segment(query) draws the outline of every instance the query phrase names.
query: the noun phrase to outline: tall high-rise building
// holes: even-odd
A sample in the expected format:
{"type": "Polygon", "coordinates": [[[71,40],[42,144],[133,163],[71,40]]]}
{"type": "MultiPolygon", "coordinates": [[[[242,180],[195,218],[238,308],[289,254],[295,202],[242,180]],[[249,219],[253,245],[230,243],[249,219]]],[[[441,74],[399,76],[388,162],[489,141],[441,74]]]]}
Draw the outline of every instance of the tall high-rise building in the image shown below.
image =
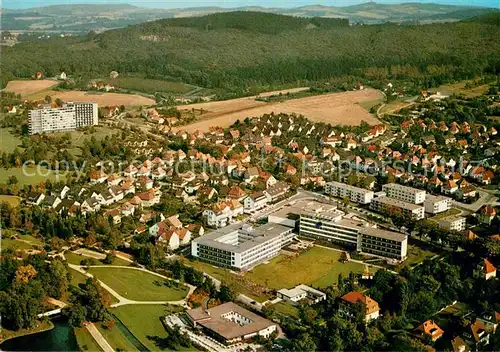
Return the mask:
{"type": "Polygon", "coordinates": [[[30,134],[58,132],[63,131],[70,131],[80,127],[90,126],[98,124],[98,105],[95,103],[90,103],[70,102],[60,107],[53,108],[50,104],[43,105],[38,109],[30,110],[29,115],[29,128],[30,134]]]}

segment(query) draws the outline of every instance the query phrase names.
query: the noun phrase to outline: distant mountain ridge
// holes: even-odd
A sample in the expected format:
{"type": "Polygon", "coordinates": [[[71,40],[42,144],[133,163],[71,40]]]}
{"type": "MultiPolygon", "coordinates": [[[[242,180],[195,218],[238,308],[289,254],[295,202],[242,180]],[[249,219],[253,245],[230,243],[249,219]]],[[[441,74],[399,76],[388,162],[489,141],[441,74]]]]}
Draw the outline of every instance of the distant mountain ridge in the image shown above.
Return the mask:
{"type": "Polygon", "coordinates": [[[175,9],[155,9],[138,7],[128,4],[86,4],[54,5],[20,10],[6,9],[1,9],[2,26],[4,30],[42,30],[71,31],[87,31],[92,30],[101,31],[113,28],[119,28],[159,19],[200,16],[215,13],[223,13],[237,11],[248,11],[272,13],[300,17],[314,17],[343,18],[347,19],[352,23],[359,23],[371,24],[387,22],[412,23],[453,22],[477,16],[498,10],[493,8],[425,3],[382,4],[368,2],[361,4],[341,7],[320,5],[312,5],[293,8],[268,8],[257,6],[248,6],[236,8],[208,7],[183,8],[175,9]]]}

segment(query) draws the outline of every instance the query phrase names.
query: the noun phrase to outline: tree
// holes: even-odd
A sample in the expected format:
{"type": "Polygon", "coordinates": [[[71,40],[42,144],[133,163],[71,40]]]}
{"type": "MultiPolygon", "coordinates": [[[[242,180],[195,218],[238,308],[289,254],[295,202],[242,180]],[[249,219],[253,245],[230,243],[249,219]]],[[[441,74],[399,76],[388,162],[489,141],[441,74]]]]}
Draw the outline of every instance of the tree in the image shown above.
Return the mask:
{"type": "Polygon", "coordinates": [[[56,98],[55,102],[58,107],[61,107],[63,105],[63,101],[59,98],[56,98]]]}
{"type": "Polygon", "coordinates": [[[45,100],[46,103],[50,104],[52,101],[52,97],[50,95],[46,95],[44,100],[45,100]]]}
{"type": "Polygon", "coordinates": [[[81,327],[83,322],[86,321],[87,314],[87,310],[86,307],[85,307],[78,303],[79,304],[74,304],[70,306],[67,308],[63,309],[63,311],[68,318],[68,321],[71,326],[76,327],[81,327]]]}
{"type": "Polygon", "coordinates": [[[17,270],[15,274],[15,282],[18,283],[23,283],[25,284],[29,282],[32,278],[36,276],[37,272],[33,266],[31,265],[26,265],[24,266],[20,266],[17,270]]]}
{"type": "Polygon", "coordinates": [[[235,300],[236,298],[236,292],[234,292],[234,290],[228,286],[224,284],[221,284],[219,291],[219,299],[223,302],[230,302],[235,300]]]}
{"type": "Polygon", "coordinates": [[[291,350],[294,351],[315,351],[317,348],[316,344],[314,340],[309,333],[301,333],[297,338],[292,341],[292,346],[291,350]]]}
{"type": "Polygon", "coordinates": [[[107,253],[105,258],[103,259],[103,263],[108,265],[112,264],[115,257],[116,256],[111,253],[107,253]]]}

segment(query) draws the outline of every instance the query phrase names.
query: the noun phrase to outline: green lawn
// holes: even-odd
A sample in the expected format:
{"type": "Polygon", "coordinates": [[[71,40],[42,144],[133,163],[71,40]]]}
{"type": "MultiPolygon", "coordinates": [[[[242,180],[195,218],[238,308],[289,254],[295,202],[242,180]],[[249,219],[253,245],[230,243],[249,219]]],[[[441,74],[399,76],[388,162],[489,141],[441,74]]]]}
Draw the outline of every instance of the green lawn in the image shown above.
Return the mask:
{"type": "Polygon", "coordinates": [[[352,262],[342,263],[338,261],[341,253],[339,252],[319,247],[314,247],[296,257],[291,257],[283,255],[278,256],[272,259],[269,264],[262,264],[252,270],[245,275],[246,278],[254,282],[273,289],[291,288],[299,284],[305,284],[320,288],[329,286],[337,282],[338,276],[341,272],[346,277],[350,272],[361,273],[364,271],[364,265],[352,262]]]}
{"type": "Polygon", "coordinates": [[[408,245],[407,255],[407,259],[404,261],[403,266],[412,266],[416,264],[420,263],[427,259],[434,257],[437,253],[431,251],[415,245],[408,245]]]}
{"type": "Polygon", "coordinates": [[[135,347],[120,330],[116,325],[111,329],[106,327],[103,323],[96,323],[95,325],[107,341],[115,351],[139,351],[135,347]]]}
{"type": "Polygon", "coordinates": [[[21,152],[22,150],[21,146],[20,148],[21,140],[19,137],[15,136],[6,128],[0,128],[0,149],[3,153],[4,151],[8,153],[13,152],[15,148],[18,148],[21,152]]]}
{"type": "Polygon", "coordinates": [[[82,328],[75,328],[74,331],[79,349],[81,350],[79,351],[102,351],[102,350],[90,333],[85,327],[80,327],[82,328]]]}
{"type": "Polygon", "coordinates": [[[188,291],[188,287],[173,281],[166,280],[151,274],[139,270],[120,268],[104,268],[90,268],[89,272],[118,292],[122,296],[131,300],[146,301],[175,301],[184,299],[188,291]],[[167,287],[167,283],[173,287],[167,287]],[[173,286],[178,285],[178,287],[173,286]]]}
{"type": "Polygon", "coordinates": [[[15,196],[4,195],[0,195],[0,203],[8,203],[11,207],[15,207],[19,206],[21,200],[19,197],[15,196]]]}
{"type": "Polygon", "coordinates": [[[448,210],[432,217],[430,218],[429,219],[429,220],[437,222],[442,219],[446,217],[452,216],[456,216],[461,214],[461,210],[460,210],[456,208],[452,208],[448,210]]]}
{"type": "MultiPolygon", "coordinates": [[[[82,260],[89,259],[93,259],[94,264],[91,265],[105,265],[103,262],[97,259],[82,255],[77,254],[69,251],[65,251],[64,255],[68,263],[76,265],[80,265],[82,260]]],[[[127,261],[117,257],[115,257],[110,265],[125,266],[129,266],[131,263],[127,261]]]]}
{"type": "Polygon", "coordinates": [[[274,309],[275,307],[276,312],[292,317],[297,318],[299,317],[300,312],[298,308],[288,303],[283,302],[279,302],[273,305],[274,309]]]}
{"type": "Polygon", "coordinates": [[[81,156],[81,148],[84,144],[86,140],[89,140],[93,137],[98,140],[102,140],[107,136],[120,132],[120,130],[107,127],[108,126],[95,126],[92,128],[96,131],[91,134],[86,134],[81,131],[59,132],[53,133],[49,135],[54,136],[62,136],[68,133],[70,134],[72,147],[67,150],[75,156],[81,156]]]}
{"type": "Polygon", "coordinates": [[[177,312],[182,311],[183,307],[160,305],[126,305],[111,309],[111,311],[130,331],[142,344],[152,351],[159,350],[159,347],[155,345],[155,339],[165,338],[168,336],[161,321],[162,317],[177,312]]]}
{"type": "Polygon", "coordinates": [[[30,249],[34,246],[43,246],[43,243],[35,237],[27,235],[19,235],[19,239],[1,238],[1,247],[3,250],[8,249],[21,250],[30,249]]]}
{"type": "Polygon", "coordinates": [[[41,168],[27,166],[26,168],[18,168],[0,169],[0,183],[6,183],[10,176],[14,176],[17,178],[19,187],[20,186],[35,184],[39,184],[41,180],[42,181],[46,181],[48,178],[52,181],[65,180],[65,175],[63,172],[59,173],[59,174],[52,170],[49,170],[45,167],[39,167],[41,168]]]}
{"type": "Polygon", "coordinates": [[[71,284],[77,286],[86,282],[88,278],[83,274],[71,268],[69,269],[72,277],[71,282],[71,284]]]}
{"type": "Polygon", "coordinates": [[[231,287],[236,291],[240,293],[244,294],[259,302],[263,302],[271,298],[270,294],[268,295],[254,290],[245,283],[245,279],[243,277],[239,277],[231,273],[229,270],[213,266],[207,263],[202,262],[198,261],[192,261],[187,264],[192,266],[198,270],[202,271],[223,282],[231,287]]]}
{"type": "MultiPolygon", "coordinates": [[[[253,269],[242,277],[231,273],[228,269],[219,268],[203,262],[197,261],[188,262],[188,264],[224,282],[230,286],[235,290],[252,298],[262,303],[271,297],[271,293],[264,292],[256,287],[273,289],[290,288],[302,283],[320,288],[329,286],[337,282],[339,273],[343,273],[344,277],[348,276],[350,272],[361,273],[364,271],[364,265],[356,263],[350,262],[344,264],[339,262],[340,253],[329,249],[318,247],[314,247],[295,258],[283,255],[280,255],[274,258],[267,264],[262,264],[253,269]]],[[[371,273],[377,270],[370,268],[371,273]]]]}

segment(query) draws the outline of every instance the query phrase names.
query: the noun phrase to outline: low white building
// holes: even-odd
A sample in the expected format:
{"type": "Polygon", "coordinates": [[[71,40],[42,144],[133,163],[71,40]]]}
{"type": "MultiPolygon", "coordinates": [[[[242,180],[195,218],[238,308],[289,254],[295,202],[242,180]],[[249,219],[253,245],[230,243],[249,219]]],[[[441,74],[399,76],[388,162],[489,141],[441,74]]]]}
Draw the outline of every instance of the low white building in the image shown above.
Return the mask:
{"type": "Polygon", "coordinates": [[[325,186],[325,193],[332,196],[340,198],[348,197],[350,201],[357,203],[364,204],[369,204],[374,196],[374,192],[363,188],[353,186],[339,182],[334,181],[328,182],[325,186]]]}
{"type": "Polygon", "coordinates": [[[436,196],[428,194],[427,193],[424,203],[425,212],[428,213],[433,214],[437,214],[448,210],[451,208],[452,200],[451,198],[442,196],[436,196]]]}
{"type": "Polygon", "coordinates": [[[396,199],[414,204],[420,204],[424,203],[426,196],[426,191],[394,183],[389,183],[391,184],[386,184],[382,186],[382,191],[386,193],[387,197],[396,199]]]}
{"type": "Polygon", "coordinates": [[[451,231],[461,231],[465,230],[466,222],[466,218],[461,216],[450,216],[439,220],[439,227],[451,231]]]}
{"type": "Polygon", "coordinates": [[[320,291],[306,285],[301,284],[291,289],[282,289],[277,292],[277,297],[285,301],[294,305],[304,299],[308,300],[310,304],[314,304],[326,299],[326,294],[320,291]]]}

